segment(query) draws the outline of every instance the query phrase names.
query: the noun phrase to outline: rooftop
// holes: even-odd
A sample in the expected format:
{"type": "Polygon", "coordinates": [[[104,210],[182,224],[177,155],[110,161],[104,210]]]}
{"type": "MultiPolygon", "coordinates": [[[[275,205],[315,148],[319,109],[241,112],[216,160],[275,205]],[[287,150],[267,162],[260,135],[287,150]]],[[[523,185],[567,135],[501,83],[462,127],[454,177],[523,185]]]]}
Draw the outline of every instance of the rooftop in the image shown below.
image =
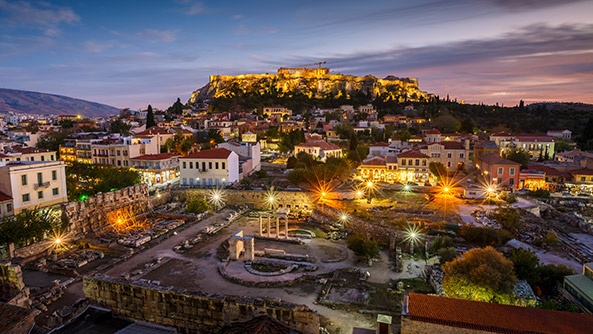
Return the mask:
{"type": "Polygon", "coordinates": [[[227,159],[232,152],[232,151],[229,150],[225,148],[215,148],[217,149],[213,149],[202,151],[188,155],[184,157],[179,158],[181,159],[227,159]]]}
{"type": "Polygon", "coordinates": [[[489,164],[504,165],[509,165],[520,166],[520,164],[516,162],[506,159],[502,158],[498,153],[491,153],[493,154],[489,154],[482,156],[478,157],[478,160],[485,162],[489,164]]]}
{"type": "Polygon", "coordinates": [[[2,192],[0,192],[0,202],[8,201],[13,199],[12,197],[2,192]]]}
{"type": "Polygon", "coordinates": [[[401,153],[397,155],[397,158],[429,158],[428,156],[418,151],[412,150],[408,151],[406,151],[401,153]]]}
{"type": "Polygon", "coordinates": [[[522,307],[434,296],[413,293],[409,293],[407,303],[403,309],[404,314],[409,316],[413,320],[438,324],[448,326],[489,332],[515,334],[540,333],[544,334],[561,333],[589,333],[593,327],[593,316],[582,314],[534,308],[522,307]]]}
{"type": "Polygon", "coordinates": [[[135,160],[165,160],[169,159],[173,157],[178,157],[179,155],[178,154],[168,153],[161,153],[159,154],[152,154],[144,155],[132,158],[130,159],[135,160]]]}
{"type": "Polygon", "coordinates": [[[577,287],[583,294],[590,298],[593,298],[593,281],[589,278],[584,275],[568,275],[570,276],[565,276],[564,280],[570,282],[573,286],[577,287]]]}

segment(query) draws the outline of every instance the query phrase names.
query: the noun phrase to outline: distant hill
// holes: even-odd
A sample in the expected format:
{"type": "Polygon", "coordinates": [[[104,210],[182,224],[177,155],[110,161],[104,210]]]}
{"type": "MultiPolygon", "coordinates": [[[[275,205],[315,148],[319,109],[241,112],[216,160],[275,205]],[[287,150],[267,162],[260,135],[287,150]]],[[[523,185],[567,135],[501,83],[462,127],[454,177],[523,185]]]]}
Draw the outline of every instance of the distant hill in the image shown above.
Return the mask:
{"type": "Polygon", "coordinates": [[[73,115],[78,114],[88,117],[104,117],[119,113],[120,109],[110,106],[102,104],[64,96],[28,91],[17,90],[0,88],[0,112],[18,112],[30,114],[52,114],[56,115],[69,114],[73,115]]]}

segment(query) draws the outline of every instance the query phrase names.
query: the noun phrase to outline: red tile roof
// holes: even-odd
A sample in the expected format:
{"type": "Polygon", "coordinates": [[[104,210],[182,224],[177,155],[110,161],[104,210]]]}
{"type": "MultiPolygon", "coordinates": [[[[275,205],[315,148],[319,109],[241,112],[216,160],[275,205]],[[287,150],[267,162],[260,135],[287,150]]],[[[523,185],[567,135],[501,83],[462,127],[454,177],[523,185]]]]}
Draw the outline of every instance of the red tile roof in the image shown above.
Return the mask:
{"type": "Polygon", "coordinates": [[[15,146],[11,148],[13,151],[18,152],[23,154],[40,153],[50,152],[50,150],[33,147],[23,147],[15,146]]]}
{"type": "Polygon", "coordinates": [[[389,147],[389,144],[384,142],[380,142],[370,145],[370,147],[389,147]]]}
{"type": "Polygon", "coordinates": [[[584,168],[582,169],[578,169],[569,171],[570,174],[573,175],[593,175],[593,169],[588,169],[584,168]]]}
{"type": "Polygon", "coordinates": [[[225,148],[217,148],[215,149],[214,149],[202,151],[188,155],[184,157],[179,158],[181,159],[226,159],[233,152],[225,148]]]}
{"type": "Polygon", "coordinates": [[[322,150],[337,150],[341,148],[333,143],[329,143],[323,140],[319,140],[311,139],[313,140],[308,140],[307,142],[296,145],[294,146],[303,147],[318,147],[322,150]]]}
{"type": "Polygon", "coordinates": [[[436,129],[431,129],[433,130],[430,130],[426,133],[429,134],[440,134],[440,131],[436,129]]]}
{"type": "Polygon", "coordinates": [[[397,158],[429,158],[428,156],[418,151],[411,150],[409,151],[403,152],[397,155],[397,158]]]}
{"type": "Polygon", "coordinates": [[[373,156],[366,159],[362,161],[361,166],[385,166],[385,160],[382,156],[378,155],[379,156],[373,156]]]}
{"type": "Polygon", "coordinates": [[[13,199],[12,197],[2,192],[0,192],[0,202],[8,201],[13,199]]]}
{"type": "Polygon", "coordinates": [[[173,157],[179,156],[178,154],[168,153],[162,153],[158,154],[152,154],[144,155],[132,158],[130,159],[135,160],[165,160],[169,159],[173,157]]]}
{"type": "Polygon", "coordinates": [[[543,172],[547,175],[554,176],[567,176],[563,173],[552,167],[544,165],[530,164],[528,165],[529,169],[530,169],[543,172]]]}
{"type": "Polygon", "coordinates": [[[502,158],[498,153],[493,153],[478,157],[478,160],[485,162],[489,164],[500,165],[508,165],[519,166],[520,164],[516,162],[502,158]]]}
{"type": "Polygon", "coordinates": [[[545,135],[533,135],[525,134],[527,135],[520,134],[522,135],[516,135],[515,137],[515,141],[520,142],[552,142],[554,141],[553,137],[545,135]]]}
{"type": "Polygon", "coordinates": [[[548,310],[544,309],[514,306],[426,295],[414,293],[408,293],[409,299],[407,307],[407,312],[412,320],[480,331],[500,333],[517,334],[540,333],[544,334],[561,333],[567,334],[574,333],[591,333],[593,326],[593,315],[548,310]]]}
{"type": "Polygon", "coordinates": [[[150,135],[165,134],[169,134],[169,132],[164,129],[161,128],[156,126],[153,126],[137,134],[140,135],[150,135]]]}

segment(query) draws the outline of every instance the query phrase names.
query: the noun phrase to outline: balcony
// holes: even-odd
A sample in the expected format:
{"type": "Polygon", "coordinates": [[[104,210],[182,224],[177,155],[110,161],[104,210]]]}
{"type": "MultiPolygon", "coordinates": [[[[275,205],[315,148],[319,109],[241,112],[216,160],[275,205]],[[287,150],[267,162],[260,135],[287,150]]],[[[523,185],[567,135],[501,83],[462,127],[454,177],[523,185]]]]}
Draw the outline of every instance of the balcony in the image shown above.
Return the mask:
{"type": "Polygon", "coordinates": [[[38,189],[45,188],[49,187],[50,183],[49,181],[45,181],[47,182],[38,183],[34,184],[34,189],[36,190],[38,189]]]}

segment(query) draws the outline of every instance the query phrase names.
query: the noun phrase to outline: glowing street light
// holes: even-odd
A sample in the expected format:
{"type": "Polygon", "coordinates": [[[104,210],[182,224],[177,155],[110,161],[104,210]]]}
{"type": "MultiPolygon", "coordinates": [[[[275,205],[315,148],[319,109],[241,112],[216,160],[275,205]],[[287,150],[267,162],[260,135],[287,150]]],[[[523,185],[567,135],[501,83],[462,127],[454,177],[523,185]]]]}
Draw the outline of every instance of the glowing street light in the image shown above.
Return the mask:
{"type": "Polygon", "coordinates": [[[410,185],[406,184],[404,187],[405,192],[406,191],[409,191],[410,189],[410,185]]]}
{"type": "Polygon", "coordinates": [[[410,226],[406,229],[405,234],[404,241],[408,242],[410,246],[410,254],[414,254],[414,248],[415,244],[419,242],[420,240],[424,238],[424,236],[421,232],[420,228],[418,226],[414,225],[410,226]]]}
{"type": "Polygon", "coordinates": [[[209,198],[208,202],[212,205],[216,207],[216,209],[220,209],[220,207],[224,206],[225,202],[225,198],[223,190],[215,188],[209,191],[209,198]]]}

